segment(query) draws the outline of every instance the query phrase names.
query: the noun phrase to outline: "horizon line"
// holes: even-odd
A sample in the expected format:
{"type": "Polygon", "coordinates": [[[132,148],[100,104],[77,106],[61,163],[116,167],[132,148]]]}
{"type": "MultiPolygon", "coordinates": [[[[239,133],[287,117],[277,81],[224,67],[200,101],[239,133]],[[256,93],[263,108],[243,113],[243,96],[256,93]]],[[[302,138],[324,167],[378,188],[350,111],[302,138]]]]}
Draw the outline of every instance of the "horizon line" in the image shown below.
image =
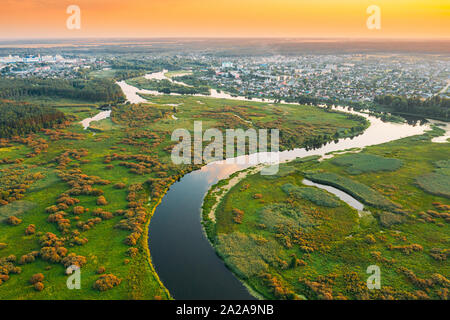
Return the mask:
{"type": "Polygon", "coordinates": [[[272,40],[370,40],[376,41],[383,40],[409,40],[432,41],[450,41],[450,36],[444,37],[407,37],[403,36],[381,37],[351,36],[101,36],[103,37],[95,36],[69,37],[57,36],[55,37],[10,37],[12,38],[4,37],[6,38],[0,37],[0,41],[7,41],[54,40],[63,41],[86,40],[135,40],[150,40],[173,39],[200,40],[223,40],[252,39],[265,40],[263,39],[272,40]]]}

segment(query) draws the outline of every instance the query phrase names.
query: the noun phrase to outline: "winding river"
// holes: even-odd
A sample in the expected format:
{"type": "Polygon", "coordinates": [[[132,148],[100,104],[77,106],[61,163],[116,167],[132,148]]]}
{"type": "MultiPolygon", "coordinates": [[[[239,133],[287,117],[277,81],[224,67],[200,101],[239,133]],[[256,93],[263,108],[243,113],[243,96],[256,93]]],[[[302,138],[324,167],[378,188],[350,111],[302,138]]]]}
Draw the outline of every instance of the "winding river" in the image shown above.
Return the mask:
{"type": "MultiPolygon", "coordinates": [[[[215,252],[209,243],[203,231],[201,223],[201,208],[204,197],[211,186],[235,172],[254,165],[257,154],[244,157],[250,160],[245,164],[218,162],[211,163],[196,171],[189,173],[171,187],[156,210],[150,224],[149,233],[149,245],[153,263],[162,282],[176,299],[253,299],[241,282],[236,279],[215,252]]],[[[357,147],[361,148],[394,140],[413,135],[422,134],[429,126],[411,126],[406,124],[384,123],[376,118],[361,114],[370,120],[371,126],[361,135],[352,139],[342,139],[337,143],[330,143],[318,149],[308,151],[302,148],[289,151],[279,152],[279,161],[283,162],[312,155],[324,155],[330,152],[357,147]]],[[[336,194],[356,209],[362,210],[363,206],[358,202],[353,202],[350,196],[338,190],[336,194]]]]}
{"type": "MultiPolygon", "coordinates": [[[[212,185],[236,172],[254,165],[260,159],[259,154],[242,157],[248,161],[240,162],[213,162],[196,171],[189,173],[173,185],[162,200],[161,204],[157,207],[149,227],[149,245],[153,264],[161,280],[175,299],[225,299],[254,299],[247,289],[232,273],[217,255],[205,236],[201,222],[201,208],[203,200],[207,192],[212,185]]],[[[331,152],[353,148],[362,148],[395,140],[414,135],[421,134],[430,127],[426,125],[411,126],[407,124],[385,123],[375,117],[341,108],[336,109],[361,115],[368,119],[372,125],[361,135],[353,138],[340,139],[337,143],[333,142],[314,150],[308,150],[301,148],[277,153],[280,162],[285,162],[301,157],[316,155],[324,156],[331,152]]],[[[147,92],[128,85],[124,80],[118,83],[124,92],[128,101],[134,103],[147,102],[138,94],[147,92]]],[[[329,190],[357,209],[362,211],[362,205],[358,202],[352,202],[348,195],[338,190],[342,195],[329,190]]],[[[222,93],[209,97],[239,100],[248,100],[243,97],[235,97],[222,93]]],[[[165,76],[158,73],[158,77],[165,76]]]]}

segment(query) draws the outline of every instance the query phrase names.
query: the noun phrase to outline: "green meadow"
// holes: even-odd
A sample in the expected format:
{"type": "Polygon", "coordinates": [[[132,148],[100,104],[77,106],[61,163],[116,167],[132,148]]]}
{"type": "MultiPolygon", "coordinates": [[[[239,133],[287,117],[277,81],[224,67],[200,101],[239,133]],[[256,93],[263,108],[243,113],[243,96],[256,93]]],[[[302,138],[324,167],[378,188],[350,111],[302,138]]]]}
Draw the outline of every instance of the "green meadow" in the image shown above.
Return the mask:
{"type": "Polygon", "coordinates": [[[300,159],[282,165],[277,177],[269,179],[257,173],[246,177],[223,197],[215,212],[216,222],[210,221],[207,214],[215,201],[210,193],[205,199],[203,216],[208,236],[218,253],[233,272],[254,290],[269,299],[448,299],[450,267],[448,260],[450,245],[450,201],[447,190],[449,178],[448,167],[450,152],[448,144],[432,143],[431,138],[437,134],[438,128],[432,132],[366,148],[359,153],[337,154],[334,158],[318,162],[316,156],[300,159]],[[364,212],[357,211],[324,190],[303,186],[304,177],[334,187],[350,194],[365,204],[364,212]],[[381,290],[369,290],[366,284],[368,277],[367,268],[372,265],[379,266],[381,274],[381,290]]]}
{"type": "MultiPolygon", "coordinates": [[[[169,141],[172,131],[180,127],[193,131],[193,121],[203,121],[203,128],[272,128],[287,129],[282,139],[282,148],[303,147],[311,137],[335,137],[341,134],[356,134],[367,125],[362,119],[349,118],[346,114],[333,112],[310,106],[275,105],[183,96],[151,96],[149,104],[131,105],[113,105],[111,118],[94,123],[89,130],[84,130],[78,122],[99,112],[96,105],[83,104],[79,105],[72,101],[54,101],[54,106],[68,115],[69,121],[63,126],[38,132],[29,136],[0,140],[0,179],[4,178],[0,195],[0,299],[171,299],[170,294],[160,282],[151,263],[147,242],[147,228],[154,210],[169,186],[186,173],[195,169],[195,166],[174,166],[170,159],[171,149],[176,142],[169,141]],[[67,290],[65,269],[70,262],[81,266],[81,290],[67,290]],[[30,283],[32,275],[43,274],[43,288],[30,283]],[[12,216],[18,219],[8,220],[12,216]]],[[[218,229],[234,229],[234,225],[228,223],[218,229]]],[[[353,216],[342,207],[338,210],[345,216],[353,216]]],[[[281,188],[278,193],[285,196],[281,188]]]]}

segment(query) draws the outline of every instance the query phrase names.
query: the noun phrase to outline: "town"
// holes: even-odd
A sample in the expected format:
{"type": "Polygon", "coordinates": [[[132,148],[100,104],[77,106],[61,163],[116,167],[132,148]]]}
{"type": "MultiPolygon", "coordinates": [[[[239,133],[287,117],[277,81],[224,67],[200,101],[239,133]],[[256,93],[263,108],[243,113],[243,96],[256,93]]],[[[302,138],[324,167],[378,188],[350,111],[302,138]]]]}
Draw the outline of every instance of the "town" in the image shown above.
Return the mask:
{"type": "MultiPolygon", "coordinates": [[[[196,82],[227,93],[252,98],[274,99],[297,101],[299,97],[311,97],[317,99],[345,102],[371,102],[379,95],[389,95],[421,98],[426,99],[436,96],[449,99],[448,87],[450,83],[450,64],[447,57],[420,55],[382,54],[360,54],[312,54],[293,56],[251,56],[235,58],[197,54],[186,55],[182,54],[175,57],[184,63],[192,75],[177,75],[173,77],[184,81],[187,77],[196,82]],[[196,66],[190,63],[195,61],[196,66]]],[[[11,55],[0,57],[0,72],[3,76],[25,78],[29,77],[52,78],[73,78],[81,73],[86,74],[96,71],[109,72],[114,65],[115,57],[96,55],[88,55],[69,57],[56,54],[44,56],[38,55],[25,56],[11,55]]],[[[164,56],[146,55],[138,58],[145,63],[164,60],[164,56]]]]}
{"type": "Polygon", "coordinates": [[[105,61],[100,61],[95,58],[80,58],[82,57],[70,58],[64,57],[58,54],[52,55],[28,55],[22,56],[9,54],[8,56],[0,56],[0,74],[5,76],[24,78],[33,76],[47,78],[74,78],[74,73],[81,69],[85,69],[87,70],[96,65],[102,65],[105,61]]]}
{"type": "Polygon", "coordinates": [[[448,89],[450,67],[448,59],[433,57],[391,55],[363,54],[341,55],[307,55],[295,57],[288,57],[278,56],[258,58],[243,58],[219,61],[214,68],[215,74],[206,73],[199,79],[207,81],[220,89],[251,97],[265,97],[294,98],[304,95],[327,99],[333,98],[342,101],[372,101],[375,96],[382,95],[415,96],[423,98],[428,98],[438,95],[449,98],[448,89]]]}

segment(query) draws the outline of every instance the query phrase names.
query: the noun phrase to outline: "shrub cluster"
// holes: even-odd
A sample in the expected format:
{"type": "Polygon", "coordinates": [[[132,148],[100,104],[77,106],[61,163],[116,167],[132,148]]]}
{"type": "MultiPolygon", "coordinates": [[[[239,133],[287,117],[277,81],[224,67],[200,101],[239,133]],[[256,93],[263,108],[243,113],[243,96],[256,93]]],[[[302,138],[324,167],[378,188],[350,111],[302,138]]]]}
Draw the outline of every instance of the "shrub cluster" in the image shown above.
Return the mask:
{"type": "Polygon", "coordinates": [[[22,223],[22,220],[14,216],[9,216],[6,220],[5,219],[6,223],[12,226],[16,226],[22,223]]]}
{"type": "Polygon", "coordinates": [[[17,164],[0,170],[0,206],[3,206],[23,198],[27,189],[34,183],[38,180],[45,178],[43,174],[39,172],[33,172],[27,167],[17,164]]]}
{"type": "Polygon", "coordinates": [[[98,208],[94,210],[93,210],[92,214],[95,216],[99,217],[103,220],[108,220],[114,218],[114,215],[110,212],[102,210],[104,209],[98,208]]]}
{"type": "Polygon", "coordinates": [[[242,224],[242,220],[244,215],[244,213],[243,211],[236,208],[235,207],[232,211],[233,217],[233,221],[237,224],[242,224]]]}
{"type": "Polygon", "coordinates": [[[423,247],[422,246],[418,244],[414,244],[401,246],[395,246],[391,244],[389,244],[388,247],[389,250],[396,250],[408,255],[412,253],[413,252],[418,252],[423,251],[423,247]]]}
{"type": "Polygon", "coordinates": [[[104,274],[106,275],[101,275],[95,282],[93,286],[93,288],[99,291],[106,291],[111,289],[119,285],[120,284],[122,280],[116,277],[115,275],[111,274],[104,274]]]}
{"type": "Polygon", "coordinates": [[[21,268],[14,265],[16,261],[16,257],[14,255],[10,255],[10,256],[2,258],[0,258],[0,285],[5,282],[9,280],[10,276],[8,275],[13,274],[20,274],[22,270],[21,269],[21,268]]]}
{"type": "Polygon", "coordinates": [[[34,224],[31,224],[26,228],[25,233],[27,235],[31,235],[36,233],[36,228],[34,224]]]}

